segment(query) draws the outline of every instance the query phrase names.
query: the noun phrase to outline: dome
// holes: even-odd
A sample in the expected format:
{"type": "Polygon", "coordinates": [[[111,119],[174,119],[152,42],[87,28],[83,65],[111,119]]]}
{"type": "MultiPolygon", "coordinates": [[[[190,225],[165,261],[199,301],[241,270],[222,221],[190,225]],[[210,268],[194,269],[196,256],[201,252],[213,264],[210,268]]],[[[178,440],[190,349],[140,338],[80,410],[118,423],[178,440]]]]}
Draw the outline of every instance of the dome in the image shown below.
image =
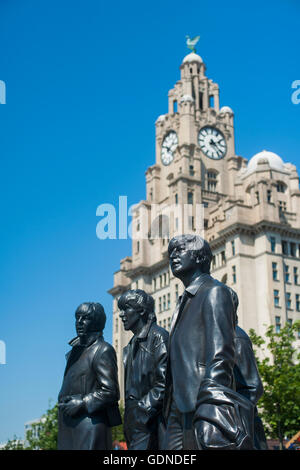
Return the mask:
{"type": "Polygon", "coordinates": [[[219,113],[225,113],[223,114],[227,113],[233,115],[234,113],[230,107],[228,106],[224,106],[220,109],[219,113]]]}
{"type": "Polygon", "coordinates": [[[192,52],[186,56],[185,57],[183,60],[183,64],[184,63],[194,62],[203,63],[203,61],[201,57],[197,54],[193,52],[192,52]]]}
{"type": "Polygon", "coordinates": [[[193,97],[187,94],[186,94],[182,96],[180,100],[181,103],[185,102],[189,102],[193,103],[194,101],[193,97]]]}
{"type": "Polygon", "coordinates": [[[247,168],[247,172],[251,172],[256,170],[259,162],[260,161],[268,162],[271,168],[276,170],[283,171],[285,170],[284,165],[284,163],[280,156],[274,153],[269,151],[263,150],[264,151],[258,153],[251,158],[248,163],[247,168]]]}
{"type": "Polygon", "coordinates": [[[157,118],[156,122],[157,122],[165,120],[165,115],[161,115],[157,118]]]}

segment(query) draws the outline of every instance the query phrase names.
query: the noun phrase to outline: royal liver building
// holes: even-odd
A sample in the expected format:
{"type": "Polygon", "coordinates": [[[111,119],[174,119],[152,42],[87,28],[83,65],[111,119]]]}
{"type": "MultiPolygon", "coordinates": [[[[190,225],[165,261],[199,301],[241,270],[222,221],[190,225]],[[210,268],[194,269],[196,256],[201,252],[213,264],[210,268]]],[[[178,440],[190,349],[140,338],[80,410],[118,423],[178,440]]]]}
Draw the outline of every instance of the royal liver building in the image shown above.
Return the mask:
{"type": "Polygon", "coordinates": [[[168,113],[159,116],[156,122],[155,163],[146,170],[146,199],[139,202],[133,211],[132,234],[132,255],[120,260],[120,268],[114,275],[114,285],[110,292],[113,297],[113,343],[118,355],[120,383],[123,386],[122,350],[132,335],[125,331],[118,315],[117,299],[125,290],[139,288],[152,294],[155,300],[155,309],[158,323],[168,330],[177,298],[183,291],[180,281],[172,276],[169,268],[167,247],[169,239],[180,233],[198,233],[208,240],[213,251],[212,276],[234,288],[241,300],[238,312],[240,326],[247,331],[253,327],[258,334],[265,334],[265,325],[274,324],[276,328],[300,318],[300,202],[299,177],[295,166],[269,150],[263,150],[248,160],[235,154],[234,114],[229,106],[219,107],[219,86],[206,76],[206,67],[201,57],[193,52],[185,57],[180,67],[180,79],[168,93],[168,113]]]}

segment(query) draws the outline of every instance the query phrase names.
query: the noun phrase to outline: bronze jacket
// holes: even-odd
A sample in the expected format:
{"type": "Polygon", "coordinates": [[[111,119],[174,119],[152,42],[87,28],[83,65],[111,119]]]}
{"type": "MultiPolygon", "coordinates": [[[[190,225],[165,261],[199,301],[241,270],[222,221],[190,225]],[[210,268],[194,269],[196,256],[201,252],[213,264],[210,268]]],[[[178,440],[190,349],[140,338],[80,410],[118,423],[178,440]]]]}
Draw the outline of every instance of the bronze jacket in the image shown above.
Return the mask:
{"type": "Polygon", "coordinates": [[[167,357],[168,332],[164,329],[157,325],[155,320],[150,320],[145,326],[139,335],[133,337],[129,343],[123,350],[123,358],[125,373],[125,405],[128,404],[128,400],[134,400],[138,401],[139,421],[146,422],[151,418],[161,412],[163,402],[165,387],[165,377],[167,357]]]}

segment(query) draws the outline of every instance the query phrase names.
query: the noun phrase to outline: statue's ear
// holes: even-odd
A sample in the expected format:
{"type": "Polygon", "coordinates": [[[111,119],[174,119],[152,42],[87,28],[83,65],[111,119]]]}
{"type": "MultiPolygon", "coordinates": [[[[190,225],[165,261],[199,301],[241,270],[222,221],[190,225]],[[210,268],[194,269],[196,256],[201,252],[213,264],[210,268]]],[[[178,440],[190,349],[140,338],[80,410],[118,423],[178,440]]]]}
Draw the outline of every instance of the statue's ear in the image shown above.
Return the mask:
{"type": "Polygon", "coordinates": [[[144,308],[142,309],[141,309],[140,313],[141,317],[143,317],[144,318],[147,313],[146,309],[144,308]]]}

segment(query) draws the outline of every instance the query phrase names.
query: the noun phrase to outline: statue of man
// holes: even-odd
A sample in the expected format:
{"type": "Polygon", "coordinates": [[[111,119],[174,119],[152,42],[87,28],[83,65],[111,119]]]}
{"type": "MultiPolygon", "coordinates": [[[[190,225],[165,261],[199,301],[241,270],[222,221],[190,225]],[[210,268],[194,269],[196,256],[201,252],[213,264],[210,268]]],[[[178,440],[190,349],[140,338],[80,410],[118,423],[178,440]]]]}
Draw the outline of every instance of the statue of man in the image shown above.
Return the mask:
{"type": "Polygon", "coordinates": [[[165,418],[167,423],[164,448],[172,450],[191,449],[253,449],[253,404],[235,391],[233,368],[235,363],[235,321],[233,304],[230,293],[226,286],[210,276],[210,266],[212,254],[209,244],[198,235],[183,235],[172,238],[168,247],[170,263],[173,274],[183,282],[185,290],[178,303],[172,319],[170,334],[164,409],[165,418]]]}
{"type": "Polygon", "coordinates": [[[125,329],[133,331],[133,337],[123,351],[123,357],[125,372],[125,401],[124,432],[129,450],[157,450],[160,446],[160,431],[162,427],[162,409],[165,386],[165,377],[167,354],[168,332],[164,329],[157,325],[154,310],[154,299],[144,291],[139,289],[126,291],[118,300],[118,306],[121,311],[120,315],[125,329]]]}
{"type": "Polygon", "coordinates": [[[118,401],[120,397],[119,391],[116,354],[114,348],[103,339],[103,331],[106,321],[106,316],[102,304],[88,302],[80,305],[75,312],[77,337],[68,344],[73,347],[67,355],[67,362],[62,385],[58,398],[59,408],[58,450],[83,450],[108,450],[112,449],[111,427],[118,425],[122,422],[118,406],[118,401]]]}

